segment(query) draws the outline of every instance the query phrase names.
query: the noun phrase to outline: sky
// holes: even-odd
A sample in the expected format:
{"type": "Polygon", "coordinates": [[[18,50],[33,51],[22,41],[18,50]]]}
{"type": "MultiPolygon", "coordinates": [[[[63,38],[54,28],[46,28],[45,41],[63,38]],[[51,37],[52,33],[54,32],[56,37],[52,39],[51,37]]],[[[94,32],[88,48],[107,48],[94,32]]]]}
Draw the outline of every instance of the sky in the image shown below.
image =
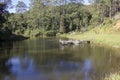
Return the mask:
{"type": "MultiPolygon", "coordinates": [[[[18,1],[23,1],[29,8],[30,1],[28,0],[12,0],[12,5],[16,5],[18,1]]],[[[8,9],[10,13],[15,13],[15,8],[11,9],[8,9]]]]}
{"type": "MultiPolygon", "coordinates": [[[[12,5],[16,5],[18,1],[23,1],[29,8],[30,0],[12,0],[12,5]]],[[[11,13],[15,13],[15,8],[11,9],[9,9],[7,10],[11,13]]],[[[85,0],[85,4],[88,4],[88,0],[85,0]]]]}

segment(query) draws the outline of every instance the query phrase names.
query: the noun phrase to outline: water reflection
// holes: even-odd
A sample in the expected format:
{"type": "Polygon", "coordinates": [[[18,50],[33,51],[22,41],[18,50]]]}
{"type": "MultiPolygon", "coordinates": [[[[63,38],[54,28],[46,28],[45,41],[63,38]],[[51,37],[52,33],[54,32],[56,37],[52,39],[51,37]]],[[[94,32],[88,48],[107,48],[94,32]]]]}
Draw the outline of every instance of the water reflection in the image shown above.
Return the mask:
{"type": "Polygon", "coordinates": [[[84,80],[92,80],[90,76],[90,71],[92,71],[92,60],[88,59],[89,60],[85,60],[83,68],[84,74],[84,80]]]}
{"type": "Polygon", "coordinates": [[[25,75],[29,75],[33,74],[34,70],[33,60],[25,59],[26,58],[23,59],[17,58],[13,58],[9,60],[7,64],[10,65],[11,65],[10,70],[11,73],[17,75],[21,76],[25,75]]]}
{"type": "Polygon", "coordinates": [[[2,42],[4,43],[0,43],[0,80],[4,77],[4,75],[8,74],[6,75],[10,74],[8,67],[6,66],[6,62],[7,62],[11,55],[10,53],[13,46],[13,43],[11,42],[2,42]]]}
{"type": "MultiPolygon", "coordinates": [[[[17,80],[33,80],[34,77],[35,79],[36,80],[50,80],[48,79],[56,80],[77,80],[79,79],[75,79],[82,74],[84,75],[83,80],[90,80],[90,76],[89,76],[91,68],[92,68],[92,62],[91,60],[87,60],[83,62],[79,62],[69,61],[62,60],[54,63],[55,62],[49,62],[49,61],[45,64],[41,64],[39,68],[35,68],[38,66],[33,62],[36,62],[32,59],[27,57],[14,57],[10,59],[9,59],[7,63],[7,65],[12,65],[9,68],[9,69],[11,73],[11,74],[15,76],[14,79],[17,80]],[[64,79],[65,75],[67,77],[64,79]],[[46,71],[47,68],[47,73],[46,71]],[[71,78],[68,77],[70,76],[71,78]]],[[[11,80],[11,77],[6,76],[4,79],[5,80],[11,80]]]]}
{"type": "Polygon", "coordinates": [[[116,62],[120,61],[120,60],[119,56],[117,56],[113,55],[113,51],[105,48],[104,47],[100,47],[93,45],[87,44],[73,45],[63,46],[59,45],[58,40],[59,39],[39,39],[35,40],[30,40],[19,42],[15,42],[7,45],[7,44],[2,45],[0,53],[0,80],[98,80],[93,78],[91,75],[93,73],[97,73],[105,71],[113,70],[116,65],[116,62]]]}

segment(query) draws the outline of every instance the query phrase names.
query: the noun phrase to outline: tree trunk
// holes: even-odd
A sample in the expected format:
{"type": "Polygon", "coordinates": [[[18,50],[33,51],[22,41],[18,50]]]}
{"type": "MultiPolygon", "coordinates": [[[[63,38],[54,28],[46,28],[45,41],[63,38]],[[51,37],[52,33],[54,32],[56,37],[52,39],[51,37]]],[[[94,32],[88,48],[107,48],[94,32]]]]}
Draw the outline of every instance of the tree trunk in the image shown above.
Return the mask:
{"type": "Polygon", "coordinates": [[[110,8],[109,13],[109,17],[112,18],[112,4],[113,0],[110,0],[110,8]]]}

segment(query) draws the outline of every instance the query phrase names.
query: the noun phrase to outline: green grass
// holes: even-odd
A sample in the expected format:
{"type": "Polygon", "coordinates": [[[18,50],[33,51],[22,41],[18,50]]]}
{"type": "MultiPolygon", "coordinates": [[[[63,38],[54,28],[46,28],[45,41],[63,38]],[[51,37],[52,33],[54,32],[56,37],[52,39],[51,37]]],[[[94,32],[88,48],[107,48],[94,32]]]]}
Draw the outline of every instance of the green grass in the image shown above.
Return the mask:
{"type": "MultiPolygon", "coordinates": [[[[78,32],[80,33],[76,32],[71,33],[67,34],[63,34],[59,36],[61,37],[70,38],[70,39],[85,40],[89,40],[93,43],[97,44],[101,44],[103,46],[107,46],[111,48],[109,49],[113,49],[110,47],[115,47],[113,48],[117,50],[114,50],[119,52],[120,46],[120,32],[119,31],[117,32],[113,30],[115,29],[111,28],[107,27],[108,28],[101,28],[93,29],[90,31],[82,33],[78,32]]],[[[117,73],[111,72],[112,73],[108,74],[102,78],[100,79],[97,80],[120,80],[120,72],[115,72],[117,73]]],[[[96,80],[96,75],[95,78],[92,80],[96,80]]]]}
{"type": "Polygon", "coordinates": [[[116,48],[120,48],[120,35],[117,33],[96,33],[92,31],[88,31],[90,32],[81,33],[69,34],[64,34],[59,36],[64,37],[72,39],[85,40],[89,40],[94,43],[106,45],[111,46],[116,48]]]}
{"type": "Polygon", "coordinates": [[[117,20],[114,20],[106,19],[104,23],[100,25],[99,25],[91,30],[83,33],[79,33],[69,34],[64,34],[59,36],[73,39],[85,40],[89,40],[94,43],[105,45],[117,48],[120,48],[120,30],[117,30],[112,27],[117,23],[117,20]]]}
{"type": "Polygon", "coordinates": [[[104,80],[120,80],[120,74],[116,73],[112,74],[111,74],[107,76],[105,76],[104,80]]]}

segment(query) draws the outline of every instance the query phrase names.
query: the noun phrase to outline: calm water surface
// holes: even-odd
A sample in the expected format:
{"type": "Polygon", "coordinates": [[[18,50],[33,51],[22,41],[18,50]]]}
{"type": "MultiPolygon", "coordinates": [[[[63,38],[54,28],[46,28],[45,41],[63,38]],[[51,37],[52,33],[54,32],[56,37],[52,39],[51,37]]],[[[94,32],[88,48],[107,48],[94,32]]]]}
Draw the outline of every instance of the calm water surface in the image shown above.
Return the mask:
{"type": "Polygon", "coordinates": [[[96,46],[92,44],[91,44],[69,45],[65,46],[59,44],[59,39],[53,38],[45,38],[47,39],[42,38],[44,39],[39,39],[22,41],[10,43],[0,43],[0,80],[99,80],[97,79],[101,80],[106,76],[104,75],[109,74],[110,71],[114,72],[118,71],[120,59],[120,57],[119,55],[115,55],[116,52],[110,49],[108,49],[104,47],[96,46]]]}

